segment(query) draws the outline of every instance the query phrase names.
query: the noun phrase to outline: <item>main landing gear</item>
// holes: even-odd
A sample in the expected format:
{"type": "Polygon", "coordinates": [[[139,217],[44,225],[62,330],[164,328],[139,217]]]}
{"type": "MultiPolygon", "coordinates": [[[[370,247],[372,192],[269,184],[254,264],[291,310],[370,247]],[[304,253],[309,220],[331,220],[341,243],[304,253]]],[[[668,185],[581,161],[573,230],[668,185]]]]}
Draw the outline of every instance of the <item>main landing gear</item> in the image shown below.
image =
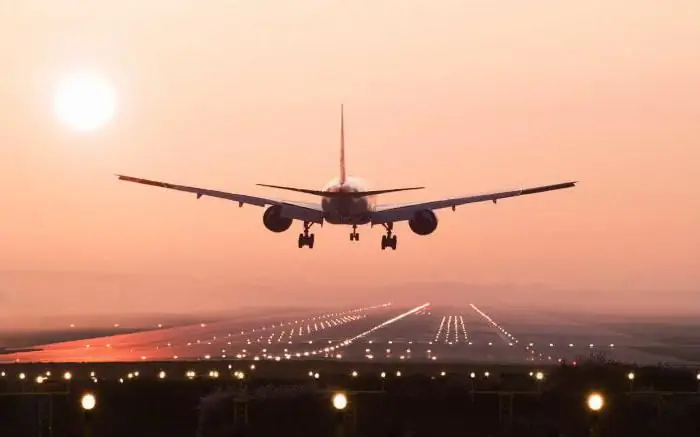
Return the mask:
{"type": "Polygon", "coordinates": [[[357,229],[357,225],[355,224],[353,225],[352,226],[353,230],[350,234],[350,241],[359,241],[359,235],[356,231],[357,229]]]}
{"type": "Polygon", "coordinates": [[[312,222],[303,222],[304,229],[303,233],[299,234],[298,243],[298,248],[302,248],[307,245],[311,250],[314,245],[314,234],[309,234],[309,230],[313,224],[312,222]]]}
{"type": "Polygon", "coordinates": [[[388,247],[392,248],[392,250],[396,250],[397,244],[397,236],[392,234],[393,228],[393,223],[389,222],[384,224],[383,225],[387,231],[386,235],[382,236],[381,249],[384,250],[388,247]]]}

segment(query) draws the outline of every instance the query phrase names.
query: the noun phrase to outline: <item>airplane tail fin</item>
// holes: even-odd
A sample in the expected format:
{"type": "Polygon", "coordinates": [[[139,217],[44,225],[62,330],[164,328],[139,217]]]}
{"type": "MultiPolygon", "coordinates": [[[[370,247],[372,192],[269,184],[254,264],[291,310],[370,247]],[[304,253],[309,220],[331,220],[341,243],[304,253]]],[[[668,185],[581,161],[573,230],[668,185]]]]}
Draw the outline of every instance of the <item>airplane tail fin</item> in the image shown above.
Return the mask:
{"type": "Polygon", "coordinates": [[[339,183],[341,186],[345,184],[346,180],[345,155],[344,127],[343,103],[341,105],[340,130],[340,174],[339,183]]]}
{"type": "MultiPolygon", "coordinates": [[[[342,189],[338,191],[329,191],[315,190],[291,187],[265,184],[256,184],[259,186],[284,190],[298,192],[322,197],[347,198],[353,198],[369,196],[373,196],[381,194],[396,192],[422,189],[425,187],[416,187],[389,189],[366,191],[343,191],[342,189]]],[[[344,125],[343,106],[341,103],[340,144],[340,172],[339,185],[342,187],[346,182],[345,149],[344,132],[344,125]]]]}

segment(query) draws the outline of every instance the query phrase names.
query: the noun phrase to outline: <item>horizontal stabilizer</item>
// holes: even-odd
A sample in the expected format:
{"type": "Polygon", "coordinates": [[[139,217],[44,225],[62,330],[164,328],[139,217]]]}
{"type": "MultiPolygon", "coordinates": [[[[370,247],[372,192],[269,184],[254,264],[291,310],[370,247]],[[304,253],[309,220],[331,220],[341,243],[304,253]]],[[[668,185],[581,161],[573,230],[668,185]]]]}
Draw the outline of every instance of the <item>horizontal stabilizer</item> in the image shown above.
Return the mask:
{"type": "Polygon", "coordinates": [[[331,191],[315,190],[299,188],[262,184],[256,184],[259,186],[279,189],[298,192],[308,194],[324,197],[342,197],[349,198],[371,196],[388,193],[403,191],[416,190],[422,189],[425,187],[416,187],[365,191],[331,191]]]}

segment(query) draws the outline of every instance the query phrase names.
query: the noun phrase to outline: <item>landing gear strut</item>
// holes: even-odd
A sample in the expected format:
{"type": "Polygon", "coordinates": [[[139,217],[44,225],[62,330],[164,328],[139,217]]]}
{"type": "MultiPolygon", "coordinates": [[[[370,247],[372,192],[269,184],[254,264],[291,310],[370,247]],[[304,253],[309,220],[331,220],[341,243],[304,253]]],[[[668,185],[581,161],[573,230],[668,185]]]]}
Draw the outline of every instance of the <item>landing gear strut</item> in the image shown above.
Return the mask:
{"type": "Polygon", "coordinates": [[[307,245],[311,250],[314,245],[314,234],[309,234],[309,230],[313,224],[312,222],[303,222],[304,229],[303,233],[299,234],[298,241],[298,248],[302,248],[307,245]]]}
{"type": "Polygon", "coordinates": [[[353,230],[350,234],[350,241],[359,241],[359,235],[356,231],[357,229],[357,225],[355,224],[352,225],[353,230]]]}
{"type": "Polygon", "coordinates": [[[382,236],[381,249],[384,250],[388,247],[392,248],[392,250],[396,250],[397,242],[397,236],[392,234],[393,228],[393,223],[389,222],[384,224],[383,225],[387,231],[386,235],[382,236]]]}

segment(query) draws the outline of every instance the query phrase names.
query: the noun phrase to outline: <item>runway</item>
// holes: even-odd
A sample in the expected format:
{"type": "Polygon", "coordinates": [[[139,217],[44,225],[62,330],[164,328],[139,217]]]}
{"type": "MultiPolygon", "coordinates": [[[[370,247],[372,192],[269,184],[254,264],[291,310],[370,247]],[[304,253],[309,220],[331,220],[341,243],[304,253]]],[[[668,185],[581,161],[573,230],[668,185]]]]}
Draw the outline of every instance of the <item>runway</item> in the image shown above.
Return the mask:
{"type": "Polygon", "coordinates": [[[320,359],[381,362],[392,361],[513,364],[574,362],[596,354],[606,359],[643,364],[665,363],[683,365],[700,364],[700,343],[669,346],[657,332],[619,329],[612,322],[554,315],[534,311],[518,310],[472,304],[463,308],[434,307],[427,302],[419,302],[414,306],[402,306],[385,303],[359,308],[349,308],[323,313],[308,312],[304,317],[287,312],[188,325],[35,346],[30,350],[0,354],[0,363],[55,362],[106,362],[223,360],[289,360],[320,359]]]}

